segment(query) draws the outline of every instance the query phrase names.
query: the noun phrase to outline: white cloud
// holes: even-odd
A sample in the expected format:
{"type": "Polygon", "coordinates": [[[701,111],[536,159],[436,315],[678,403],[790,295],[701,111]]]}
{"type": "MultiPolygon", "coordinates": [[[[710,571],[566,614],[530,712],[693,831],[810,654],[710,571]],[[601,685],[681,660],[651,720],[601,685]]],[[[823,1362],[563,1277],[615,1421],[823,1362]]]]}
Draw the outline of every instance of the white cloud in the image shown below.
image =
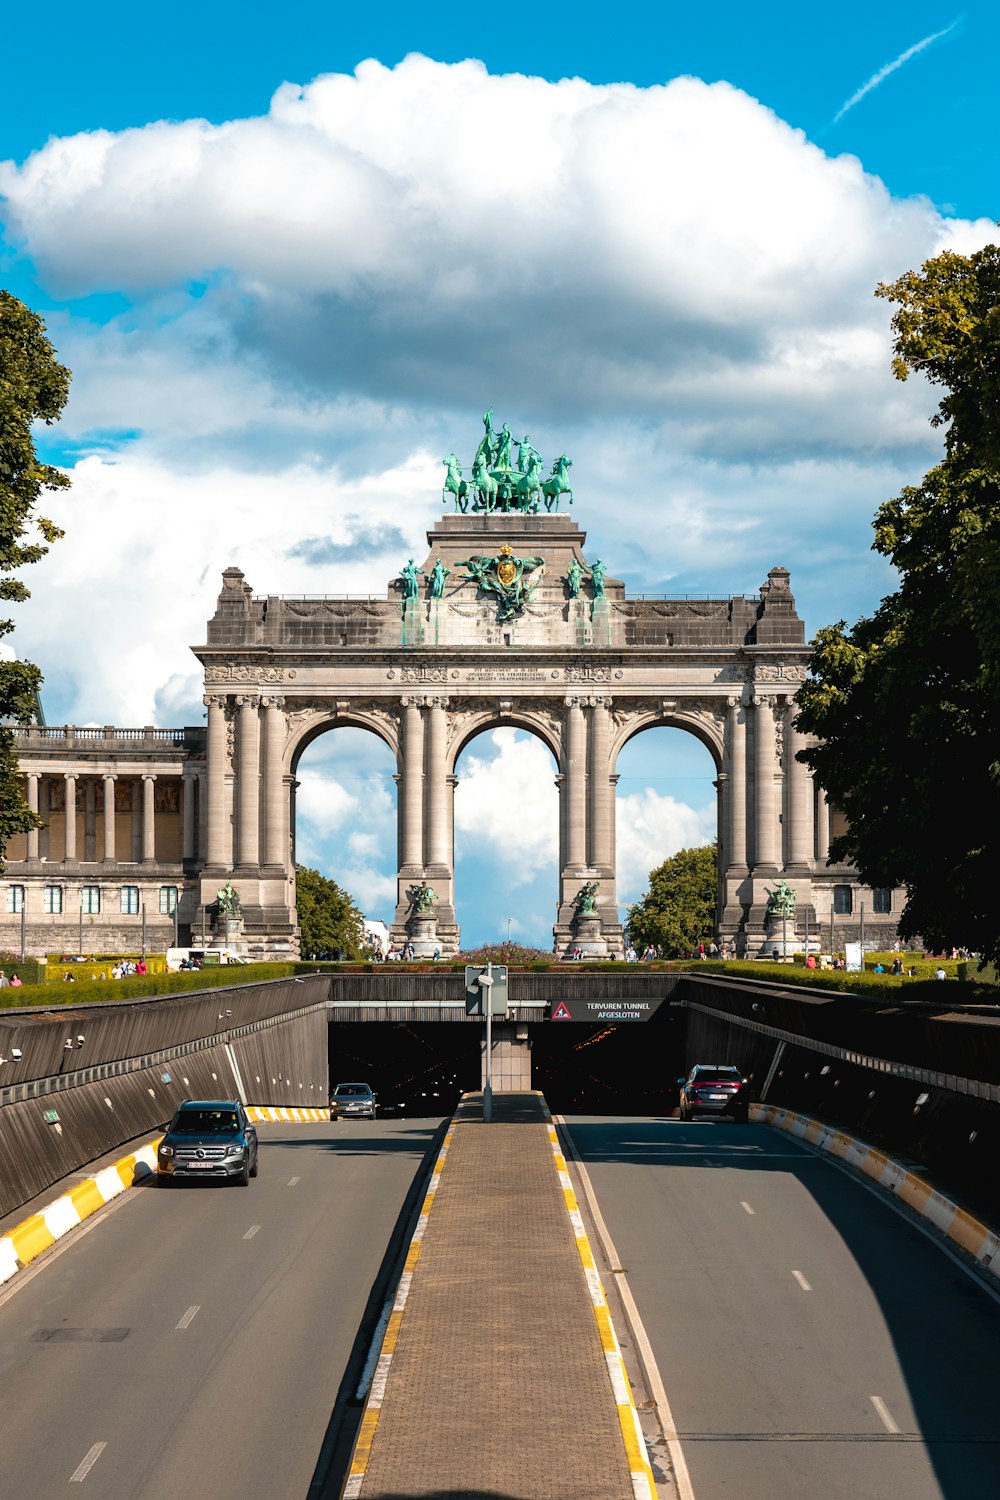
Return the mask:
{"type": "MultiPolygon", "coordinates": [[[[545,420],[626,413],[659,423],[666,413],[729,439],[732,407],[771,430],[853,446],[896,440],[922,402],[919,393],[895,391],[887,372],[887,308],[872,301],[872,287],[951,242],[986,240],[994,226],[949,223],[925,200],[898,201],[851,156],[832,157],[732,85],[683,78],[652,88],[490,75],[474,61],[448,66],[413,55],[392,70],[370,60],[355,72],[279,88],[267,116],[213,125],[197,119],[53,140],[20,166],[0,165],[9,229],[51,284],[70,295],[111,288],[147,302],[147,310],[86,339],[120,405],[157,429],[191,411],[197,431],[246,426],[250,414],[300,432],[316,431],[337,398],[455,406],[476,386],[545,420]],[[142,385],[162,387],[166,410],[153,410],[142,385]]],[[[81,399],[81,419],[103,403],[81,399]]]]}
{"type": "Polygon", "coordinates": [[[555,871],[558,860],[558,801],[554,785],[555,767],[550,751],[535,737],[506,726],[490,732],[473,745],[481,745],[486,737],[489,747],[487,754],[470,747],[460,758],[457,768],[459,779],[455,794],[455,832],[462,835],[465,850],[475,844],[481,856],[484,847],[491,862],[502,865],[506,882],[511,888],[531,884],[541,868],[555,871]]]}
{"type": "Polygon", "coordinates": [[[681,849],[701,846],[714,840],[717,832],[717,815],[715,803],[696,809],[668,795],[661,795],[649,787],[637,793],[617,796],[616,815],[618,897],[621,909],[638,899],[646,888],[650,871],[681,849]]]}

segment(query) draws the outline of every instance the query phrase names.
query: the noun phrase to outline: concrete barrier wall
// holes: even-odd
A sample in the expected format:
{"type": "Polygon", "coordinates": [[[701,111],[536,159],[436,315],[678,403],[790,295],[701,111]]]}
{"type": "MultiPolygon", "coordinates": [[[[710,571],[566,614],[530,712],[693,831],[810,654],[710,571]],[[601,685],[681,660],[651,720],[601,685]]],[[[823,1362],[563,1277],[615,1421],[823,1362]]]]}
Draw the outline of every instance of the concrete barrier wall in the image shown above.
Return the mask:
{"type": "Polygon", "coordinates": [[[251,987],[258,994],[240,995],[229,989],[199,995],[199,1005],[171,1010],[176,1001],[160,1002],[160,1014],[130,1006],[114,1007],[119,1014],[74,1009],[71,1015],[17,1017],[10,1030],[23,1038],[22,1074],[33,1059],[58,1057],[69,1026],[94,1046],[89,1065],[138,1057],[171,1046],[183,1047],[178,1056],[114,1076],[88,1080],[83,1072],[78,1083],[0,1106],[0,1216],[11,1212],[73,1171],[144,1134],[163,1128],[178,1102],[189,1097],[237,1097],[253,1104],[324,1107],[328,1098],[327,1025],[324,998],[308,995],[305,985],[291,990],[284,985],[251,987]],[[312,997],[314,1006],[281,1017],[279,1005],[302,1007],[312,997]],[[219,1029],[237,1024],[259,1028],[241,1035],[219,1029]],[[99,1040],[113,1056],[103,1059],[98,1051],[99,1040]]]}

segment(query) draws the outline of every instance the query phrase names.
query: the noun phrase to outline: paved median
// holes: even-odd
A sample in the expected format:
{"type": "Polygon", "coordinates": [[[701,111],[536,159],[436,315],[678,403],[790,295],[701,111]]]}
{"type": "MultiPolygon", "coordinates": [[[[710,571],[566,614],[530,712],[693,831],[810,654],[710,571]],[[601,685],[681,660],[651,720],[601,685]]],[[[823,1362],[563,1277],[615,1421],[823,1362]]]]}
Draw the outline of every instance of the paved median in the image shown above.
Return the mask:
{"type": "Polygon", "coordinates": [[[463,1100],[435,1167],[378,1356],[352,1465],[344,1500],[427,1500],[444,1495],[509,1495],[521,1500],[652,1500],[652,1479],[604,1295],[561,1155],[541,1095],[497,1096],[493,1123],[483,1124],[479,1095],[463,1100]]]}

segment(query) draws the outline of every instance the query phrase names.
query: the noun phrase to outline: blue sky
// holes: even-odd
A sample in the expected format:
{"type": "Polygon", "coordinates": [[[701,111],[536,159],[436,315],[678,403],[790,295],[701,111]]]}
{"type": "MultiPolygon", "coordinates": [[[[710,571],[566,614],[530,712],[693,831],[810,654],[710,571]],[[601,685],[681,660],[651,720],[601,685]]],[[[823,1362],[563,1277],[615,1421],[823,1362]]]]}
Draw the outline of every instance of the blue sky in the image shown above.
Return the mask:
{"type": "MultiPolygon", "coordinates": [[[[613,571],[643,592],[753,592],[774,562],[787,564],[807,628],[869,611],[893,579],[869,548],[874,507],[934,461],[939,440],[926,424],[934,400],[919,381],[898,386],[888,368],[888,311],[870,292],[947,245],[968,250],[991,239],[998,210],[994,68],[1000,29],[995,7],[918,4],[814,10],[788,5],[503,7],[173,6],[47,7],[43,22],[22,10],[5,19],[6,69],[0,125],[0,281],[40,310],[76,379],[65,419],[43,442],[75,482],[53,507],[68,536],[28,580],[37,597],[20,611],[15,647],[42,665],[49,721],[185,723],[201,717],[200,690],[185,644],[200,639],[225,565],[237,561],[259,592],[380,592],[438,512],[440,452],[471,452],[486,403],[534,434],[542,450],[573,453],[577,517],[613,571]]],[[[462,928],[470,941],[507,927],[545,945],[554,898],[551,770],[537,741],[504,735],[478,739],[463,756],[458,806],[462,928]],[[538,798],[531,838],[483,826],[475,791],[486,779],[513,806],[538,798]]],[[[329,735],[309,753],[303,846],[375,914],[385,914],[393,792],[376,750],[329,735]]],[[[619,857],[630,897],[656,856],[710,832],[713,798],[708,757],[688,739],[659,730],[632,743],[620,768],[619,857]]]]}

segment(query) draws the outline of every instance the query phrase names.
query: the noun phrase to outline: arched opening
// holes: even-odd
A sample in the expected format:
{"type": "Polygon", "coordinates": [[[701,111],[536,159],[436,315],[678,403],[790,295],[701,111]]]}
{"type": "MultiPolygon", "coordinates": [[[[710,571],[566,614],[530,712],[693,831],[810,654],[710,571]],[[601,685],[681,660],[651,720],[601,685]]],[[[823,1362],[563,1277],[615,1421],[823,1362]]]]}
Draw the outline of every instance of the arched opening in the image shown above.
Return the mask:
{"type": "Polygon", "coordinates": [[[717,766],[710,750],[695,734],[685,729],[652,724],[629,739],[617,756],[616,840],[617,892],[623,923],[627,920],[628,908],[642,896],[648,886],[650,872],[681,849],[699,847],[718,840],[717,766]]]}
{"type": "Polygon", "coordinates": [[[550,952],[558,893],[559,801],[555,777],[558,769],[551,750],[538,735],[515,727],[490,725],[477,732],[462,746],[456,761],[455,815],[456,901],[463,950],[506,939],[550,952]]]}
{"type": "Polygon", "coordinates": [[[384,741],[372,731],[361,727],[332,725],[307,742],[293,763],[295,786],[292,801],[292,847],[295,864],[314,868],[348,892],[368,921],[384,924],[387,934],[393,918],[396,896],[396,758],[384,741]]]}

